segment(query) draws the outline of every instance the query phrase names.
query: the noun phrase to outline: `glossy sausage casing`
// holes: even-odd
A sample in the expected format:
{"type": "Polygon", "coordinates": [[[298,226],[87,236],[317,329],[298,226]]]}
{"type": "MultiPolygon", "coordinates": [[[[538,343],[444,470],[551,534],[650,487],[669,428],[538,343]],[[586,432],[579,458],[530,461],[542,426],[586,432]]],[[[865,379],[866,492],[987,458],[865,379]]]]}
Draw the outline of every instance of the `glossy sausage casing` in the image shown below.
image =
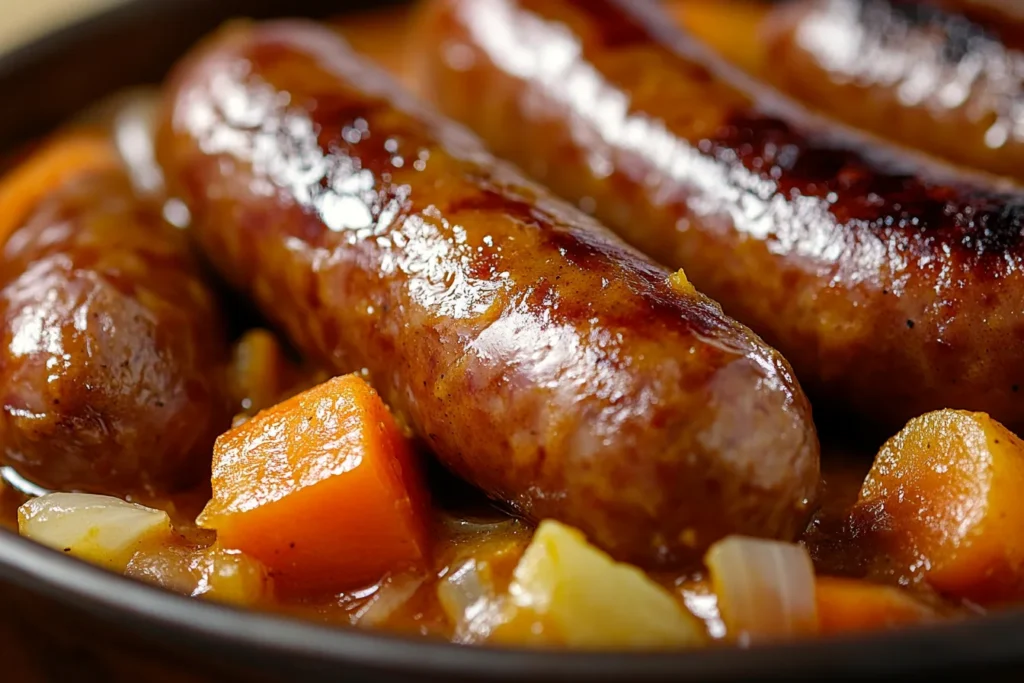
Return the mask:
{"type": "Polygon", "coordinates": [[[53,190],[9,237],[0,256],[0,332],[3,345],[0,349],[0,441],[4,460],[33,482],[52,488],[116,494],[165,491],[196,483],[208,469],[210,449],[216,436],[229,425],[230,417],[223,390],[227,343],[214,297],[203,281],[184,235],[164,222],[157,207],[146,206],[135,197],[126,174],[120,169],[83,173],[53,190]]]}
{"type": "Polygon", "coordinates": [[[386,75],[358,59],[335,34],[312,24],[284,23],[227,31],[186,60],[170,83],[158,150],[170,184],[186,199],[205,250],[231,280],[249,292],[302,349],[340,372],[361,370],[447,467],[535,521],[549,516],[577,526],[614,555],[652,567],[687,561],[712,541],[730,532],[792,539],[801,529],[818,482],[818,446],[807,403],[783,358],[705,298],[627,246],[587,216],[557,200],[484,152],[475,138],[402,94],[386,75]]]}
{"type": "Polygon", "coordinates": [[[925,4],[912,4],[895,0],[804,0],[781,7],[768,17],[765,33],[767,63],[763,75],[781,88],[830,115],[893,140],[978,169],[1024,180],[1024,52],[1014,49],[976,23],[925,4]]]}
{"type": "Polygon", "coordinates": [[[474,128],[498,154],[511,158],[558,191],[588,207],[633,244],[670,266],[684,266],[693,283],[784,353],[809,391],[849,406],[892,429],[933,408],[957,407],[988,412],[1019,430],[1024,427],[1024,346],[1023,197],[939,177],[939,171],[852,138],[742,76],[667,22],[660,23],[655,6],[607,0],[441,0],[431,5],[419,24],[419,81],[440,103],[443,110],[474,128]]]}

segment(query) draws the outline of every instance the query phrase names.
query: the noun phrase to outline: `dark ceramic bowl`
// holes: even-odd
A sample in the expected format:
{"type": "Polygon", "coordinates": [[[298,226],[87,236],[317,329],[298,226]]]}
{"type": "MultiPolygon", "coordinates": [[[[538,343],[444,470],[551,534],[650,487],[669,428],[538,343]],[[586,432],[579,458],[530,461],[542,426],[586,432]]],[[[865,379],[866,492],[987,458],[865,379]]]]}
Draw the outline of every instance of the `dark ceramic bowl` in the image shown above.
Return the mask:
{"type": "MultiPolygon", "coordinates": [[[[1020,680],[1024,677],[1024,613],[1004,613],[988,618],[900,632],[745,650],[715,649],[668,655],[564,654],[462,647],[347,629],[329,628],[190,600],[112,575],[0,530],[0,681],[327,681],[545,681],[690,681],[888,679],[934,675],[983,681],[1020,680]]],[[[341,13],[386,4],[364,0],[138,0],[61,31],[0,59],[0,150],[42,133],[101,97],[131,85],[157,82],[176,58],[197,39],[227,17],[341,13]]]]}

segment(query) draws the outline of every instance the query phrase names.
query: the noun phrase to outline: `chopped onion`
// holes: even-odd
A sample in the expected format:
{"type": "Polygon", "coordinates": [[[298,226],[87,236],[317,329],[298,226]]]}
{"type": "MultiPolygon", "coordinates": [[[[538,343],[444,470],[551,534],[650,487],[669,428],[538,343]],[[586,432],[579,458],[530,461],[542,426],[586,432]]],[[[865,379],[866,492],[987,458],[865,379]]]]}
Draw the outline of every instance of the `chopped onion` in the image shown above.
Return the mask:
{"type": "Polygon", "coordinates": [[[353,621],[363,626],[375,627],[383,625],[388,619],[412,598],[425,581],[423,576],[411,574],[402,574],[395,576],[390,575],[381,581],[367,602],[354,614],[353,621]]]}
{"type": "Polygon", "coordinates": [[[126,576],[151,583],[182,594],[238,605],[254,605],[272,594],[272,582],[265,567],[258,561],[239,551],[223,549],[215,545],[207,548],[169,545],[144,549],[133,556],[125,571],[126,576]]]}
{"type": "Polygon", "coordinates": [[[20,534],[35,541],[118,572],[123,572],[134,553],[142,546],[168,538],[173,533],[168,513],[107,496],[69,493],[52,493],[32,500],[21,506],[18,511],[20,534]]]}
{"type": "Polygon", "coordinates": [[[734,536],[720,541],[709,550],[705,559],[718,600],[718,606],[728,636],[742,644],[788,638],[817,632],[817,618],[814,569],[810,556],[801,545],[734,536]]]}
{"type": "Polygon", "coordinates": [[[484,568],[474,560],[469,560],[448,575],[438,584],[437,593],[439,601],[445,613],[455,628],[453,640],[462,643],[480,642],[486,640],[497,626],[504,622],[508,615],[506,601],[497,597],[493,584],[484,568]]]}

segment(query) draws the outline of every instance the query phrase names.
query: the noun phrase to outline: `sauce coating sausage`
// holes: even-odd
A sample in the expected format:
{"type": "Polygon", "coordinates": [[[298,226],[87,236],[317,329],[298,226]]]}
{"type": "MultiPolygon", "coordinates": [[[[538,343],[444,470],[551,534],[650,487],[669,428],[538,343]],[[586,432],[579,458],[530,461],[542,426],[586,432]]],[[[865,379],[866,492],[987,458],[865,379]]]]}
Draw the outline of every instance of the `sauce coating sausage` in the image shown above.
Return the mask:
{"type": "Polygon", "coordinates": [[[843,133],[744,77],[660,16],[653,6],[606,0],[438,0],[420,19],[420,82],[448,114],[475,129],[497,154],[510,158],[558,192],[590,208],[631,243],[671,266],[684,266],[695,285],[785,354],[810,392],[851,406],[890,428],[933,408],[958,407],[986,411],[1019,429],[1024,426],[1024,356],[1022,352],[1024,292],[1024,195],[992,191],[879,147],[853,147],[843,133]]]}
{"type": "Polygon", "coordinates": [[[693,560],[711,542],[729,533],[791,538],[801,531],[818,483],[818,446],[808,404],[784,359],[679,278],[629,248],[591,219],[486,154],[477,139],[401,93],[385,74],[355,57],[337,35],[312,23],[280,23],[226,31],[184,61],[170,82],[157,150],[170,186],[190,205],[197,237],[228,279],[249,293],[302,349],[338,372],[363,369],[382,395],[448,468],[531,519],[553,517],[577,526],[615,556],[647,566],[665,566],[693,560]]]}
{"type": "Polygon", "coordinates": [[[0,428],[3,461],[37,484],[56,489],[111,493],[170,491],[197,483],[209,469],[209,452],[215,438],[230,422],[229,408],[222,392],[228,342],[214,297],[202,280],[184,235],[162,221],[158,207],[147,207],[135,197],[126,173],[120,168],[79,173],[51,191],[9,237],[0,256],[0,385],[3,389],[0,428]]]}
{"type": "Polygon", "coordinates": [[[972,21],[924,4],[910,4],[884,0],[809,0],[780,8],[766,20],[766,50],[771,67],[762,73],[777,86],[828,114],[901,143],[985,171],[1024,179],[1024,54],[972,21]]]}

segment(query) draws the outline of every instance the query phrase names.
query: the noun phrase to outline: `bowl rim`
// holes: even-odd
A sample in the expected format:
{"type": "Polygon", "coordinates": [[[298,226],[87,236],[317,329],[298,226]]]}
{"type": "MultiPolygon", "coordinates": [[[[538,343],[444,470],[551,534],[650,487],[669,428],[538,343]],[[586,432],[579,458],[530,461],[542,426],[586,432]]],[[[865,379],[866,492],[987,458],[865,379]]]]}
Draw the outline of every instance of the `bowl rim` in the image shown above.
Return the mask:
{"type": "Polygon", "coordinates": [[[861,635],[831,637],[744,649],[718,646],[671,653],[548,651],[460,645],[343,626],[324,626],[295,617],[263,613],[187,597],[118,575],[0,529],[0,579],[134,629],[159,632],[177,647],[215,648],[240,660],[316,663],[448,680],[502,681],[583,679],[593,681],[742,680],[755,675],[789,679],[798,677],[860,679],[982,666],[1019,665],[1024,648],[1024,611],[1013,610],[984,617],[861,635]]]}
{"type": "MultiPolygon", "coordinates": [[[[337,674],[340,666],[354,667],[366,672],[450,681],[504,681],[584,679],[594,681],[743,680],[751,677],[857,679],[887,677],[931,671],[947,673],[961,668],[1021,666],[1024,662],[1024,608],[976,618],[867,634],[824,637],[806,641],[748,648],[714,647],[669,653],[603,652],[560,652],[459,645],[349,627],[325,626],[293,617],[250,611],[181,596],[104,570],[28,540],[7,529],[0,529],[0,579],[17,587],[130,628],[173,647],[215,651],[241,663],[266,664],[280,671],[299,662],[337,674]]],[[[42,35],[0,56],[0,80],[62,53],[72,53],[85,38],[142,21],[157,22],[159,17],[202,5],[208,0],[130,0],[42,35]]],[[[285,0],[259,0],[259,7],[291,7],[285,0]]]]}

